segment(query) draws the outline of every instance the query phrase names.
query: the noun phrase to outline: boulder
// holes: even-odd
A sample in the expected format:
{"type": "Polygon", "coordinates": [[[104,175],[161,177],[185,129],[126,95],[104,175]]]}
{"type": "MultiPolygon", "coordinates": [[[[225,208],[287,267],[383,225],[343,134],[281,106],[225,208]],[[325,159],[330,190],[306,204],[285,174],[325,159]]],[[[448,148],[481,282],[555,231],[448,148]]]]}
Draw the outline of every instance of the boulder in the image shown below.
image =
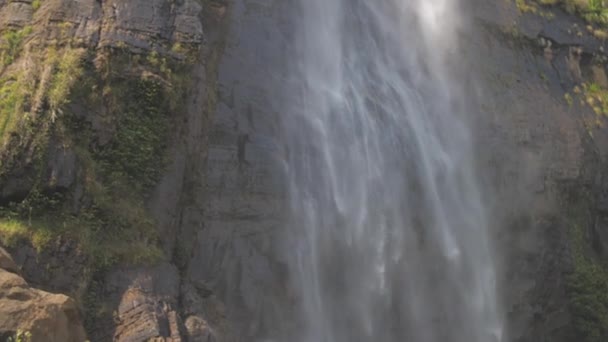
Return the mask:
{"type": "Polygon", "coordinates": [[[30,342],[82,342],[87,340],[78,309],[74,301],[66,295],[54,294],[32,288],[28,284],[23,278],[16,273],[18,269],[7,252],[0,248],[0,336],[12,336],[18,332],[25,332],[31,335],[30,342]]]}

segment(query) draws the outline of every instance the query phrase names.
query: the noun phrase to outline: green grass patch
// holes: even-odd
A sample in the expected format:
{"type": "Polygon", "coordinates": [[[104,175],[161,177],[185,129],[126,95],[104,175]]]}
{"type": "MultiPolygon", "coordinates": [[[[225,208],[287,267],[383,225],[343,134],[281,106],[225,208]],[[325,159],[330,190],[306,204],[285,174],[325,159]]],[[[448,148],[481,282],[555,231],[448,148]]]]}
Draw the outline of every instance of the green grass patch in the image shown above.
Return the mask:
{"type": "Polygon", "coordinates": [[[4,245],[12,247],[16,247],[18,243],[29,239],[31,235],[31,227],[19,220],[11,219],[0,219],[0,239],[4,245]]]}
{"type": "Polygon", "coordinates": [[[16,247],[21,243],[28,241],[38,250],[43,250],[54,237],[54,232],[50,229],[46,223],[38,221],[32,221],[28,222],[25,220],[1,218],[0,221],[0,240],[2,244],[11,247],[16,247]]]}
{"type": "Polygon", "coordinates": [[[15,130],[20,115],[23,111],[27,93],[27,87],[23,84],[23,79],[21,75],[17,75],[16,77],[0,80],[1,84],[0,87],[0,137],[5,137],[7,133],[15,130]]]}
{"type": "Polygon", "coordinates": [[[21,52],[25,38],[29,36],[32,32],[32,26],[27,26],[23,28],[18,30],[9,30],[4,33],[0,36],[0,62],[2,66],[6,66],[10,64],[19,57],[19,55],[21,52]]]}
{"type": "Polygon", "coordinates": [[[80,49],[65,49],[59,54],[53,49],[49,51],[48,63],[52,63],[54,70],[46,95],[52,118],[56,117],[58,111],[70,101],[70,93],[77,80],[80,79],[83,73],[82,62],[84,50],[80,49]]]}
{"type": "Polygon", "coordinates": [[[77,213],[70,213],[65,207],[65,199],[63,195],[57,194],[50,196],[34,191],[23,202],[13,203],[0,209],[0,243],[10,247],[17,247],[22,243],[30,243],[39,251],[44,250],[51,242],[60,237],[77,241],[94,268],[105,267],[120,262],[131,264],[139,264],[152,263],[162,259],[163,255],[158,245],[158,237],[154,223],[149,218],[142,203],[137,203],[133,198],[117,197],[113,201],[109,201],[110,195],[104,194],[107,198],[84,209],[77,213]]]}
{"type": "Polygon", "coordinates": [[[70,92],[83,72],[82,61],[85,50],[66,47],[59,49],[50,46],[46,51],[41,51],[38,56],[40,60],[34,61],[36,67],[31,68],[14,73],[10,76],[4,77],[0,86],[0,143],[4,142],[12,132],[19,135],[34,134],[39,135],[43,133],[39,130],[43,127],[50,128],[49,121],[54,122],[64,106],[70,101],[70,92]],[[25,117],[35,121],[32,125],[23,127],[36,127],[37,132],[24,132],[20,130],[20,124],[25,117]]]}

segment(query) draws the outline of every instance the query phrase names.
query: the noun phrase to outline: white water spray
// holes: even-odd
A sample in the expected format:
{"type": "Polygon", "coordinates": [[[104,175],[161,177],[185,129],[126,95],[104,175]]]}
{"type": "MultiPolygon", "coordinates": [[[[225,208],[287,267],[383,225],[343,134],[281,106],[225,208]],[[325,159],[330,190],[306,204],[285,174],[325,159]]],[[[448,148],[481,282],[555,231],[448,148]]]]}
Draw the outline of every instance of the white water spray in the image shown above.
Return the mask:
{"type": "Polygon", "coordinates": [[[456,53],[460,21],[457,0],[300,0],[301,4],[290,85],[286,87],[289,103],[284,116],[283,129],[287,155],[285,161],[292,218],[286,239],[291,278],[296,287],[299,318],[298,342],[497,342],[502,334],[498,311],[493,256],[489,241],[486,212],[476,177],[470,126],[467,121],[467,102],[459,79],[451,72],[460,65],[456,53]]]}

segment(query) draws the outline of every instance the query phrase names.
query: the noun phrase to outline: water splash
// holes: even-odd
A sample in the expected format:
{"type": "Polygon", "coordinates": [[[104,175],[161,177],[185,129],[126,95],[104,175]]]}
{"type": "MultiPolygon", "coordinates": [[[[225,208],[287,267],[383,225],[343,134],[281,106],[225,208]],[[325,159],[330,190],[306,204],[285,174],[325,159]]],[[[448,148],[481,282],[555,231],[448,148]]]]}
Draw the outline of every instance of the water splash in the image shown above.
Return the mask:
{"type": "Polygon", "coordinates": [[[486,211],[475,175],[471,134],[466,115],[467,102],[453,70],[458,67],[457,36],[461,23],[456,1],[445,0],[300,0],[301,5],[293,59],[292,82],[286,86],[289,102],[282,124],[287,153],[285,161],[292,221],[286,239],[291,277],[296,287],[301,328],[298,333],[298,342],[412,341],[417,342],[500,342],[501,328],[497,305],[493,257],[488,240],[486,211]]]}

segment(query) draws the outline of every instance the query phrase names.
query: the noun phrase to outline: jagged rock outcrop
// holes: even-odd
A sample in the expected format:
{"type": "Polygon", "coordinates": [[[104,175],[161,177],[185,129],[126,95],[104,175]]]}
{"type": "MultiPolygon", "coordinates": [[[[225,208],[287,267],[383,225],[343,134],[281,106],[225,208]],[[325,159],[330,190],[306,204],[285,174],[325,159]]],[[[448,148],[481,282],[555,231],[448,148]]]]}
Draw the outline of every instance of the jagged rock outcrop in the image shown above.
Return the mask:
{"type": "Polygon", "coordinates": [[[132,269],[121,269],[113,272],[105,282],[105,288],[113,298],[115,302],[119,303],[116,313],[117,327],[111,340],[128,342],[145,341],[155,338],[170,341],[181,341],[182,331],[182,323],[178,312],[179,286],[180,280],[178,271],[176,267],[166,263],[155,267],[132,269]]]}
{"type": "Polygon", "coordinates": [[[65,295],[53,294],[32,288],[28,284],[18,273],[17,267],[5,250],[0,247],[0,334],[3,338],[14,337],[18,334],[28,335],[31,342],[82,342],[87,340],[80,316],[79,310],[75,302],[65,295]]]}

